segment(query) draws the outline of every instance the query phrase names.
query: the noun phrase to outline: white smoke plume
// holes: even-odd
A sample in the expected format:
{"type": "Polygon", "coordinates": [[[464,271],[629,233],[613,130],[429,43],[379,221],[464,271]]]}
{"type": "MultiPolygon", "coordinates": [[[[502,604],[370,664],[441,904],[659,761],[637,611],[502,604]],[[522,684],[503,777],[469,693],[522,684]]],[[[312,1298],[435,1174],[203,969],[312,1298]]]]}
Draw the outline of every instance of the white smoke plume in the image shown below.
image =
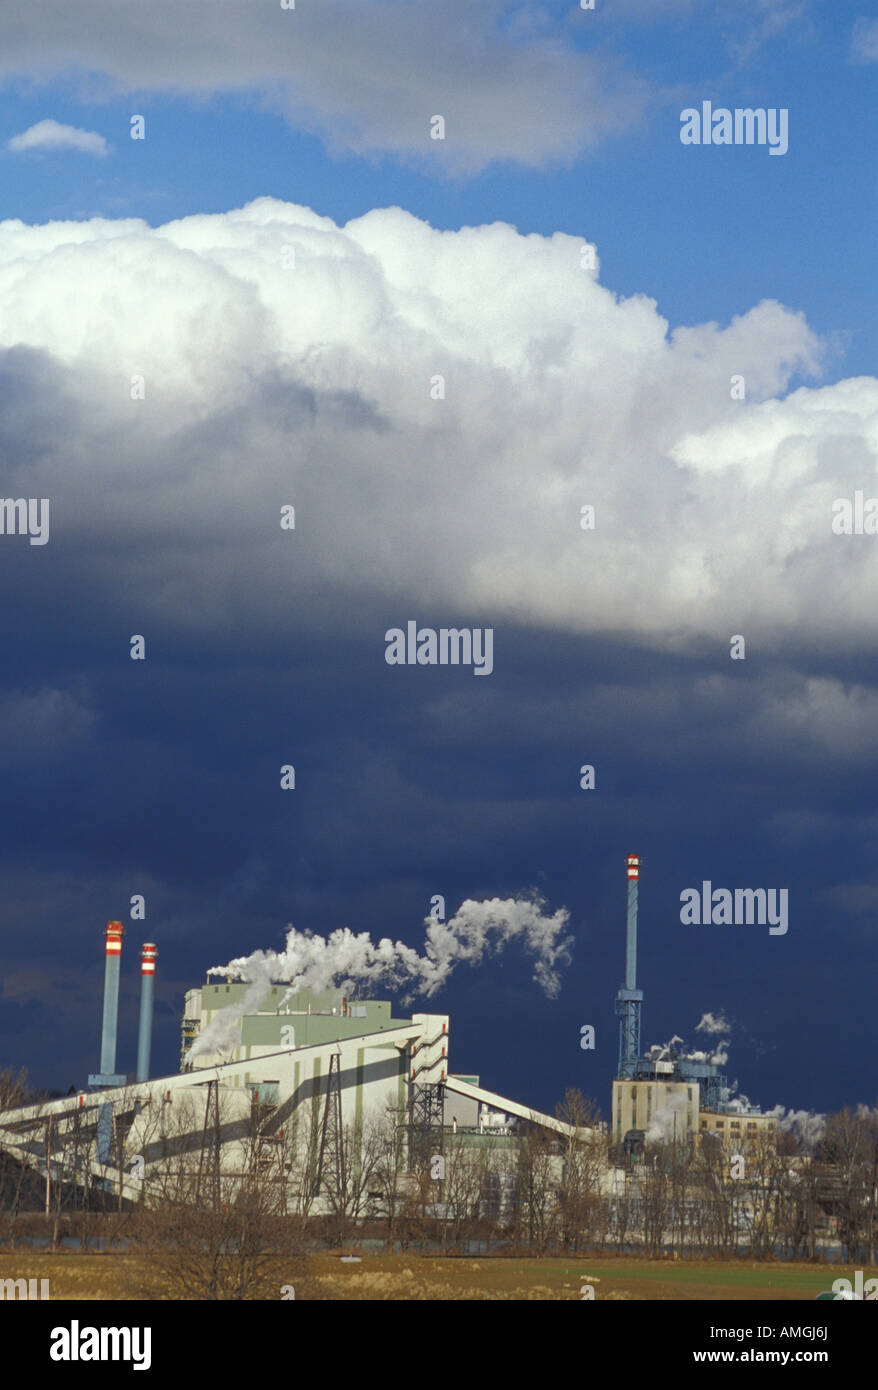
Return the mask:
{"type": "Polygon", "coordinates": [[[686,1054],[688,1060],[710,1063],[721,1068],[728,1064],[731,1026],[721,1010],[717,1015],[709,1011],[703,1013],[695,1029],[696,1032],[705,1033],[709,1035],[727,1035],[719,1039],[712,1051],[696,1051],[686,1054]]]}
{"type": "Polygon", "coordinates": [[[826,1115],[805,1110],[789,1110],[779,1103],[766,1113],[777,1117],[779,1130],[791,1132],[807,1152],[811,1152],[824,1136],[826,1128],[826,1115]]]}
{"type": "Polygon", "coordinates": [[[655,1044],[650,1047],[646,1055],[653,1061],[657,1061],[670,1060],[672,1052],[678,1055],[675,1051],[678,1047],[682,1045],[684,1040],[678,1035],[675,1035],[664,1044],[655,1044]]]}
{"type": "Polygon", "coordinates": [[[728,1034],[732,1029],[722,1012],[716,1015],[710,1012],[705,1012],[696,1026],[695,1032],[703,1032],[712,1035],[724,1033],[728,1034]]]}
{"type": "Polygon", "coordinates": [[[688,1103],[683,1096],[674,1096],[667,1103],[656,1110],[651,1119],[645,1134],[645,1142],[666,1144],[674,1141],[675,1137],[679,1140],[684,1139],[687,1131],[686,1114],[688,1103]]]}
{"type": "MultiPolygon", "coordinates": [[[[664,1044],[654,1044],[648,1050],[646,1055],[653,1061],[660,1061],[676,1059],[725,1066],[728,1061],[728,1039],[721,1040],[712,1052],[702,1050],[688,1051],[683,1050],[685,1046],[684,1039],[678,1035],[674,1036],[664,1044]]],[[[700,1023],[695,1031],[721,1031],[715,1028],[703,1028],[700,1023]]],[[[723,1019],[715,1020],[712,1015],[704,1015],[701,1019],[710,1018],[712,1024],[719,1020],[727,1027],[723,1019]]]]}
{"type": "Polygon", "coordinates": [[[374,944],[367,932],[356,934],[346,928],[336,930],[326,938],[290,927],[283,952],[259,950],[207,972],[250,983],[243,1000],[222,1010],[198,1036],[188,1054],[188,1059],[234,1045],[240,1018],[256,1010],[274,982],[287,982],[292,992],[306,988],[318,991],[362,985],[405,989],[403,1003],[418,995],[432,997],[445,983],[458,963],[476,964],[517,938],[535,959],[533,977],[549,997],[555,997],[560,987],[560,967],[569,963],[571,938],[563,934],[570,916],[565,907],[552,914],[544,913],[544,900],[536,895],[526,898],[465,901],[447,923],[425,917],[426,939],[423,955],[402,942],[384,938],[374,944]]]}
{"type": "Polygon", "coordinates": [[[752,1112],[756,1107],[744,1093],[734,1094],[739,1083],[735,1082],[724,1094],[725,1107],[729,1113],[742,1114],[752,1112]]]}

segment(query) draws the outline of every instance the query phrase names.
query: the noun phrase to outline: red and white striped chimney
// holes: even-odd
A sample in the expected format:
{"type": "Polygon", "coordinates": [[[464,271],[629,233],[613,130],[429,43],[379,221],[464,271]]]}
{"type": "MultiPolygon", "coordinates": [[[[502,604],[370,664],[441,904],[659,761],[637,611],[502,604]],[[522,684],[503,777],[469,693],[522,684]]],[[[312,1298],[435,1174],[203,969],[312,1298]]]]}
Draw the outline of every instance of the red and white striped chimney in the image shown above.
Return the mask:
{"type": "Polygon", "coordinates": [[[123,926],[120,921],[113,920],[107,923],[105,935],[105,980],[101,1056],[101,1074],[110,1075],[115,1074],[116,1062],[120,962],[122,948],[123,926]]]}
{"type": "Polygon", "coordinates": [[[141,993],[137,1069],[137,1082],[147,1081],[149,1077],[153,1013],[154,979],[156,967],[157,949],[155,943],[144,943],[142,947],[141,960],[141,993]]]}

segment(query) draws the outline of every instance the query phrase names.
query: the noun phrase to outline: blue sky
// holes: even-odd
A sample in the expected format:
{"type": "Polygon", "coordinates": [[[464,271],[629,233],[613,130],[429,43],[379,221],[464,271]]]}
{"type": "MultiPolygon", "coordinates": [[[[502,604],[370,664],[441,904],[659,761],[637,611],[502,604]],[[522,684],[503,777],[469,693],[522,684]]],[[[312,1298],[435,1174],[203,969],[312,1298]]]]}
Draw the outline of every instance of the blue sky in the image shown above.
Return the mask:
{"type": "Polygon", "coordinates": [[[307,132],[279,112],[265,112],[263,93],[175,95],[151,90],[112,99],[99,75],[9,80],[0,98],[1,128],[11,136],[45,118],[102,133],[114,148],[107,160],[45,153],[25,159],[5,151],[0,213],[30,221],[83,216],[140,216],[153,225],[192,213],[225,210],[265,195],[302,203],[342,224],[376,206],[399,205],[443,229],[503,219],[525,233],[563,230],[598,243],[605,282],[618,293],[652,295],[671,324],[729,320],[766,296],[803,311],[817,332],[834,337],[832,374],[856,375],[872,371],[878,340],[870,283],[878,199],[878,182],[867,156],[874,113],[875,65],[861,60],[854,39],[857,23],[869,21],[868,6],[853,3],[790,5],[791,19],[777,34],[758,39],[758,23],[746,7],[697,4],[620,7],[609,4],[586,13],[565,4],[542,5],[539,29],[575,51],[603,52],[642,83],[648,109],[592,151],[533,169],[505,159],[467,177],[435,177],[435,151],[401,160],[379,151],[357,158],[307,132]],[[708,98],[714,105],[784,107],[790,110],[790,150],[784,158],[768,158],[765,149],[683,148],[678,140],[680,109],[708,98]],[[148,117],[149,139],[132,143],[127,133],[133,109],[148,117]]]}
{"type": "MultiPolygon", "coordinates": [[[[452,1014],[452,1065],[505,1093],[547,1108],[573,1083],[606,1105],[617,1048],[612,998],[622,972],[625,853],[641,851],[645,1042],[690,1032],[702,1011],[723,1009],[733,1023],[731,1072],[754,1101],[825,1110],[878,1095],[872,1004],[878,899],[872,798],[878,711],[870,538],[831,538],[823,520],[834,497],[874,482],[876,437],[875,90],[878,30],[865,5],[788,0],[739,7],[685,0],[544,6],[300,3],[294,13],[192,3],[130,8],[82,0],[75,12],[0,5],[0,454],[6,494],[52,497],[55,533],[44,550],[3,537],[5,949],[0,1056],[65,1089],[96,1064],[101,926],[141,890],[160,955],[156,1067],[175,1068],[181,992],[214,963],[278,941],[287,921],[323,933],[344,925],[420,945],[431,894],[458,902],[537,890],[568,911],[576,949],[558,1000],[546,1002],[518,948],[454,979],[435,1004],[452,1014]],[[382,633],[407,620],[495,627],[495,674],[387,667],[382,633]],[[791,888],[789,936],[680,927],[679,892],[702,882],[791,888]],[[789,109],[790,151],[680,144],[680,110],[702,102],[789,109]],[[7,144],[44,120],[105,137],[108,153],[7,144]],[[296,552],[282,552],[267,519],[284,499],[297,502],[296,552]],[[579,563],[579,502],[598,500],[597,559],[579,563]],[[117,241],[107,230],[21,231],[93,218],[143,220],[117,241]],[[274,233],[302,250],[288,298],[275,269],[274,233]],[[424,383],[437,371],[449,380],[448,411],[428,419],[424,383]],[[582,240],[596,244],[604,293],[574,266],[582,240]],[[279,802],[277,767],[292,758],[301,774],[294,801],[279,802]],[[729,404],[728,379],[740,370],[751,384],[745,410],[729,404]],[[729,637],[740,630],[752,641],[746,666],[728,662],[729,637]],[[127,380],[146,372],[145,410],[131,415],[127,380]],[[142,672],[126,656],[134,632],[148,636],[142,672]],[[584,1022],[599,1028],[594,1059],[577,1046],[584,1022]],[[598,766],[598,791],[578,790],[581,763],[598,766]],[[446,114],[446,142],[425,136],[435,111],[446,114]],[[146,117],[146,139],[128,138],[132,113],[146,117]]],[[[136,927],[128,949],[123,1044],[133,1051],[136,927]]]]}

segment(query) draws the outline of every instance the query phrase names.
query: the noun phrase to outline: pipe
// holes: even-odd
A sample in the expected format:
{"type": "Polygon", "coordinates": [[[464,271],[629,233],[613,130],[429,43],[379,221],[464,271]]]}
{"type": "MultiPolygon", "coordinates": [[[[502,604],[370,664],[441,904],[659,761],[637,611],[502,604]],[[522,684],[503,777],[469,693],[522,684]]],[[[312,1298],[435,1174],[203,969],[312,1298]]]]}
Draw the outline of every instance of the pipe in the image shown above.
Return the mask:
{"type": "Polygon", "coordinates": [[[101,1074],[108,1075],[115,1074],[116,1064],[120,963],[122,947],[123,925],[118,921],[109,921],[106,927],[104,1000],[101,1051],[101,1074]]]}
{"type": "Polygon", "coordinates": [[[141,993],[136,1080],[141,1083],[149,1079],[152,1029],[154,1005],[154,983],[157,954],[155,943],[145,943],[142,948],[141,961],[141,993]]]}

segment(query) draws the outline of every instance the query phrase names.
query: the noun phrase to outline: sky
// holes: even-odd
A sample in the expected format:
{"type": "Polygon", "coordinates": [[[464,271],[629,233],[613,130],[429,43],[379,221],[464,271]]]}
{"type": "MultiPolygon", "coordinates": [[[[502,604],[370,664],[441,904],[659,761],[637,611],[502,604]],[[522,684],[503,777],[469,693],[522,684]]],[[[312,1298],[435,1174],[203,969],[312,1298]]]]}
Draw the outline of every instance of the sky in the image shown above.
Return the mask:
{"type": "Polygon", "coordinates": [[[878,493],[875,269],[878,19],[847,0],[596,0],[594,5],[398,0],[245,3],[0,0],[0,470],[5,498],[49,499],[46,535],[0,534],[1,1061],[65,1092],[98,1066],[105,921],[125,920],[119,1070],[134,1070],[140,941],[159,943],[154,1073],[176,1070],[183,994],[212,966],[283,944],[289,927],[324,935],[343,927],[423,951],[432,900],[541,899],[547,917],[563,911],[571,950],[552,994],[522,941],[450,972],[438,991],[410,1006],[451,1015],[450,1065],[502,1094],[547,1110],[573,1085],[607,1109],[619,1044],[612,1000],[624,974],[625,855],[641,854],[639,983],[645,991],[643,1045],[694,1034],[705,1010],[729,1019],[730,1077],[755,1104],[825,1111],[878,1098],[874,981],[878,954],[878,817],[869,788],[878,766],[877,562],[867,500],[878,493]],[[681,922],[681,894],[704,883],[788,892],[788,928],[681,922]],[[493,667],[387,663],[387,633],[408,625],[493,632],[493,667]],[[682,143],[684,111],[786,112],[789,145],[682,143]],[[132,896],[144,896],[146,920],[130,920],[132,896]],[[855,535],[836,523],[849,504],[855,535]]]}

